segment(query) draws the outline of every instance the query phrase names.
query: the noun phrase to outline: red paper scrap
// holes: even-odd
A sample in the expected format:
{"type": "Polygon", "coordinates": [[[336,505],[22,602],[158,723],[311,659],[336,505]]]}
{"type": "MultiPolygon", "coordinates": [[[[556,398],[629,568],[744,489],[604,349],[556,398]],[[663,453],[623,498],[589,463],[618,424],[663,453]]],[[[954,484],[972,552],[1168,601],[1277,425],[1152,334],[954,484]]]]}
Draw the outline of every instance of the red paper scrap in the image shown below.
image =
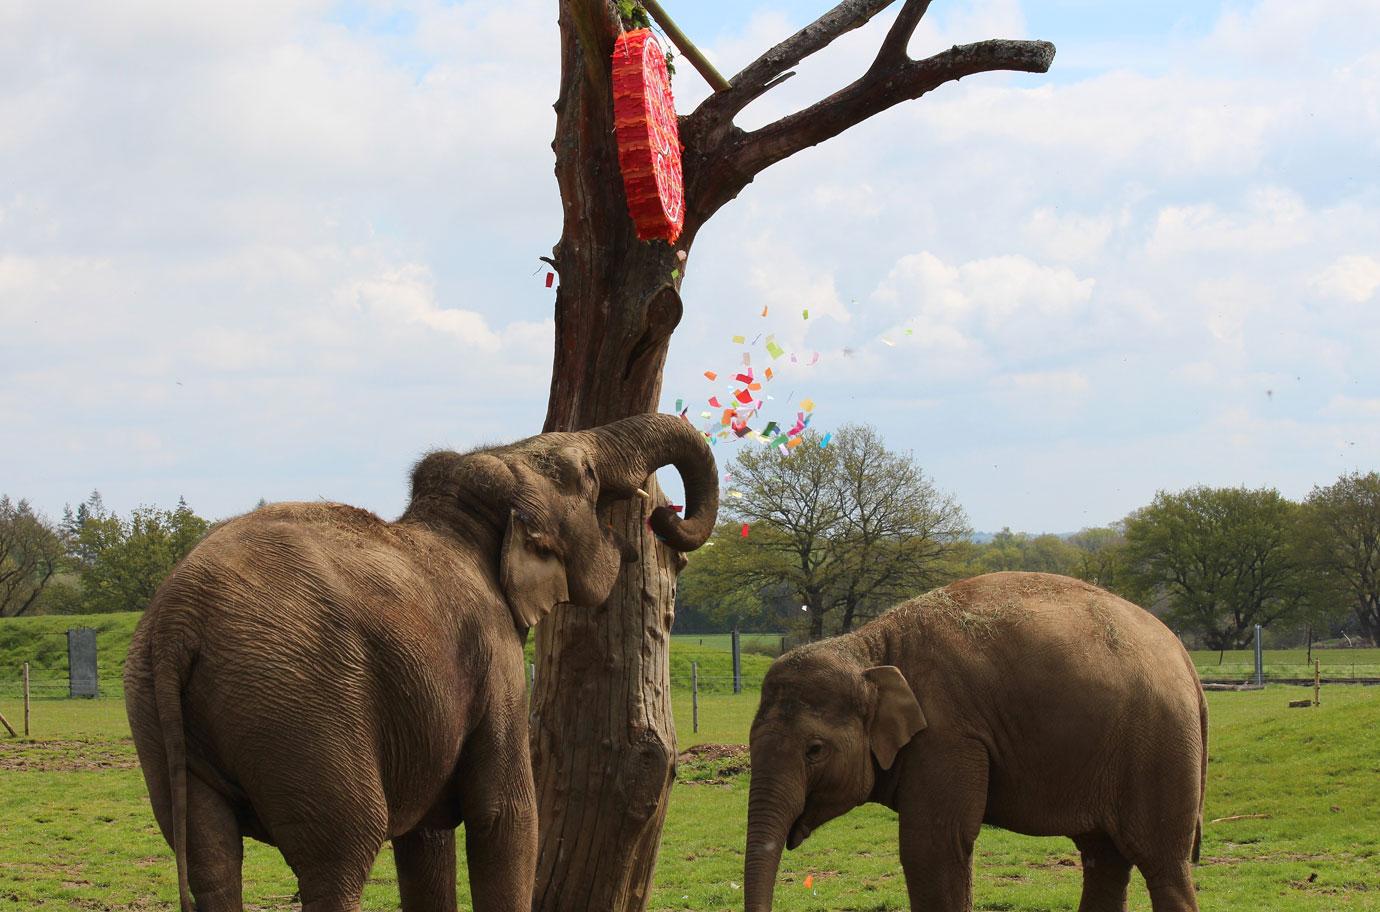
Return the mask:
{"type": "Polygon", "coordinates": [[[748,523],[744,523],[741,528],[740,536],[744,538],[748,537],[750,527],[748,523]]]}
{"type": "Polygon", "coordinates": [[[735,393],[735,398],[740,402],[744,404],[748,404],[752,402],[753,398],[750,391],[745,389],[746,390],[740,390],[735,393]]]}
{"type": "Polygon", "coordinates": [[[722,405],[717,396],[714,396],[709,399],[707,404],[715,408],[721,408],[722,405]]]}
{"type": "Polygon", "coordinates": [[[545,287],[548,288],[554,287],[553,286],[555,276],[554,272],[547,272],[545,279],[545,287]]]}

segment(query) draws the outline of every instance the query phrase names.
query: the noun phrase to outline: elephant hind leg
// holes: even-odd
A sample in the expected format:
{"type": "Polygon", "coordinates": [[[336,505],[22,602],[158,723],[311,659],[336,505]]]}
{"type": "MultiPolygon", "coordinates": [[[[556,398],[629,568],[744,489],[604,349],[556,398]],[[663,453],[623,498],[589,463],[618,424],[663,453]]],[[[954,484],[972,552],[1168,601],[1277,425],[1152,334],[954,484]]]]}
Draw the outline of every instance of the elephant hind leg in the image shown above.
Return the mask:
{"type": "Polygon", "coordinates": [[[1147,884],[1153,912],[1197,912],[1196,890],[1192,877],[1190,864],[1186,859],[1157,866],[1138,864],[1147,884]]]}
{"type": "Polygon", "coordinates": [[[457,908],[456,873],[457,860],[455,831],[450,829],[417,829],[393,840],[395,862],[403,912],[454,912],[457,908]]]}
{"type": "Polygon", "coordinates": [[[303,912],[359,912],[361,894],[370,871],[386,838],[387,810],[380,793],[378,800],[351,807],[336,807],[304,823],[274,823],[270,827],[274,840],[297,877],[303,912]]]}
{"type": "Polygon", "coordinates": [[[239,912],[242,908],[242,870],[243,842],[233,807],[226,799],[191,772],[187,776],[187,831],[188,853],[187,860],[189,885],[199,912],[239,912]]]}
{"type": "Polygon", "coordinates": [[[1078,912],[1125,912],[1131,864],[1120,852],[1110,838],[1102,833],[1078,836],[1073,839],[1081,854],[1083,870],[1083,887],[1078,912]]]}

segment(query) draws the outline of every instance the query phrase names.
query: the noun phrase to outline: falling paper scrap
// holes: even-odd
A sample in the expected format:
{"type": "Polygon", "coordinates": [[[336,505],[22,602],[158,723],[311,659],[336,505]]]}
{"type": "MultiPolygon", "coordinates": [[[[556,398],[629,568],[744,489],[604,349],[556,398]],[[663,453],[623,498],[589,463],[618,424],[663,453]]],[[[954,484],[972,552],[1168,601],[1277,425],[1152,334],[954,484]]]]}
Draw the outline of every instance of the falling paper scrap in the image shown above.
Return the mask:
{"type": "Polygon", "coordinates": [[[545,279],[545,287],[549,288],[553,287],[554,280],[555,276],[554,272],[547,272],[545,279]]]}
{"type": "Polygon", "coordinates": [[[813,875],[810,874],[805,877],[804,885],[806,889],[812,889],[814,881],[813,875]]]}
{"type": "Polygon", "coordinates": [[[749,532],[750,524],[744,523],[741,528],[740,536],[743,538],[748,538],[749,532]]]}

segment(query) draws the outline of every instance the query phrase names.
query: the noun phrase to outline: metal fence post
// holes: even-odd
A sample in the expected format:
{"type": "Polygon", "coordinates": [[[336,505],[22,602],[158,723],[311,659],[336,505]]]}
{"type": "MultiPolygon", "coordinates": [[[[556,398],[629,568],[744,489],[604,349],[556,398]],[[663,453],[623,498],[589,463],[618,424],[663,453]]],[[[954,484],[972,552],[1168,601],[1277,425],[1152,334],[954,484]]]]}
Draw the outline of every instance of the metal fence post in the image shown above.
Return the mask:
{"type": "Polygon", "coordinates": [[[692,732],[698,733],[698,661],[692,661],[692,732]]]}
{"type": "Polygon", "coordinates": [[[1263,686],[1263,661],[1262,638],[1262,625],[1256,624],[1254,628],[1255,674],[1255,682],[1257,686],[1263,686]]]}
{"type": "Polygon", "coordinates": [[[738,629],[735,627],[732,632],[732,658],[733,680],[733,692],[737,694],[741,693],[741,652],[740,635],[738,629]]]}

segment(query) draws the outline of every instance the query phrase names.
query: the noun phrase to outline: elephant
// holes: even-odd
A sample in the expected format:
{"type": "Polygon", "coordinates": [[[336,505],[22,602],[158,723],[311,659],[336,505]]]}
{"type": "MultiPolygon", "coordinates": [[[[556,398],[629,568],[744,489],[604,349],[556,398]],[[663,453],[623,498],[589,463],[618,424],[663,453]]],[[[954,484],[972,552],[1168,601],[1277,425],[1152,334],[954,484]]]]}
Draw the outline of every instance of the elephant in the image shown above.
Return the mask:
{"type": "Polygon", "coordinates": [[[783,847],[793,850],[822,824],[865,802],[880,802],[898,813],[900,856],[911,908],[928,912],[965,912],[972,908],[972,848],[983,823],[1030,835],[1071,837],[1082,855],[1083,877],[1080,912],[1124,910],[1131,865],[1141,869],[1155,912],[1197,910],[1190,863],[1199,860],[1206,771],[1207,712],[1195,665],[1176,636],[1150,613],[1087,582],[1051,574],[1002,571],[963,580],[903,603],[849,634],[801,646],[783,655],[770,666],[750,735],[751,784],[749,789],[744,891],[746,912],[769,911],[783,847]]]}
{"type": "Polygon", "coordinates": [[[383,842],[392,840],[403,909],[407,912],[452,912],[456,907],[456,828],[462,821],[475,912],[529,912],[536,873],[536,806],[529,750],[524,645],[529,629],[558,603],[597,607],[608,597],[623,564],[638,555],[611,527],[609,507],[638,493],[657,468],[673,464],[686,484],[685,518],[666,505],[654,507],[647,522],[659,538],[678,552],[698,549],[714,529],[719,497],[714,459],[702,433],[675,416],[646,414],[578,432],[554,432],[467,453],[429,452],[413,468],[409,506],[394,523],[355,507],[323,502],[271,504],[219,526],[192,551],[158,590],[135,632],[126,665],[125,688],[130,725],[157,821],[176,858],[181,908],[206,912],[241,909],[243,837],[275,844],[297,877],[303,912],[358,911],[361,891],[383,842]]]}

